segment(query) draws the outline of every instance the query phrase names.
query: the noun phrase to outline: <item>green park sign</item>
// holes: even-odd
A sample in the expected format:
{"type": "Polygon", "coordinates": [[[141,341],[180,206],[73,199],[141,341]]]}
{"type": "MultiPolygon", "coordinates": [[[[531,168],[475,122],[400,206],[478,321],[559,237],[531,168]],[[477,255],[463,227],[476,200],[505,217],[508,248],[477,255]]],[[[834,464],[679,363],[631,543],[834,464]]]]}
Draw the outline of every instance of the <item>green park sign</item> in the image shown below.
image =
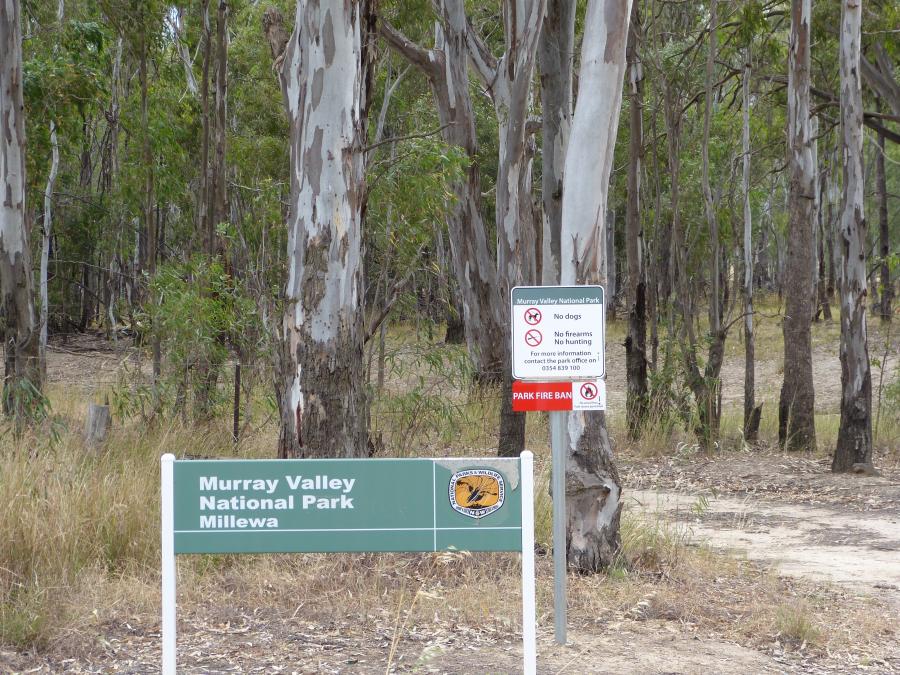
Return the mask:
{"type": "Polygon", "coordinates": [[[522,552],[524,671],[533,674],[536,662],[534,584],[533,456],[527,451],[517,458],[351,459],[293,460],[177,460],[170,454],[161,458],[162,574],[162,646],[164,675],[176,673],[176,554],[325,552],[430,552],[450,550],[522,552]]]}
{"type": "Polygon", "coordinates": [[[519,458],[485,460],[453,459],[200,460],[174,461],[175,553],[367,552],[460,550],[477,551],[521,551],[522,517],[519,458]]]}

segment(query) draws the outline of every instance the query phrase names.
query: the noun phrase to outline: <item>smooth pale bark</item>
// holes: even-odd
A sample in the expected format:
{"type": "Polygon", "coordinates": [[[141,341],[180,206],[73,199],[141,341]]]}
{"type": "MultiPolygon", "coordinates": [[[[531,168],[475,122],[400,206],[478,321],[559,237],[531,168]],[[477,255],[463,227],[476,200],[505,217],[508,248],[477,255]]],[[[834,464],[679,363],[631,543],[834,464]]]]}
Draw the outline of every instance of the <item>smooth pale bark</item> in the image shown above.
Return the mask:
{"type": "Polygon", "coordinates": [[[885,143],[884,136],[879,134],[877,138],[876,177],[876,185],[879,219],[879,239],[881,264],[880,271],[881,298],[879,315],[882,321],[891,321],[892,315],[892,306],[894,291],[888,259],[890,252],[890,236],[888,212],[888,197],[885,167],[885,143]]]}
{"type": "Polygon", "coordinates": [[[863,116],[860,71],[860,52],[862,9],[862,0],[842,0],[840,40],[841,126],[843,169],[843,193],[839,239],[841,251],[841,331],[840,350],[842,391],[840,428],[832,466],[834,473],[872,467],[872,433],[871,374],[868,355],[867,326],[866,224],[864,217],[863,116]]]}
{"type": "Polygon", "coordinates": [[[830,231],[831,225],[827,216],[830,210],[830,204],[826,208],[829,198],[828,184],[831,167],[825,162],[819,169],[818,203],[819,207],[817,217],[817,236],[818,274],[816,282],[817,294],[817,306],[815,320],[818,321],[819,315],[826,321],[832,321],[828,288],[828,279],[827,275],[828,267],[826,256],[826,242],[830,242],[830,231]]]}
{"type": "Polygon", "coordinates": [[[467,35],[471,62],[492,100],[498,124],[499,148],[496,205],[498,276],[502,297],[508,297],[509,288],[515,285],[535,283],[534,235],[531,206],[531,165],[527,155],[526,140],[527,115],[531,101],[531,83],[536,61],[536,54],[547,0],[509,0],[503,3],[504,37],[504,53],[497,60],[470,25],[467,35]]]}
{"type": "MultiPolygon", "coordinates": [[[[530,285],[536,282],[536,237],[532,199],[532,159],[528,144],[527,120],[531,99],[531,86],[547,0],[507,0],[503,5],[504,35],[504,53],[497,60],[471,26],[466,34],[470,60],[493,103],[498,126],[498,168],[496,185],[497,279],[501,298],[507,299],[511,288],[518,285],[530,285]]],[[[525,414],[512,411],[512,388],[509,305],[503,301],[502,333],[494,337],[507,345],[503,353],[500,427],[498,453],[502,456],[518,456],[525,448],[525,414]]],[[[453,1],[462,5],[462,0],[453,1]]]]}
{"type": "Polygon", "coordinates": [[[788,235],[783,285],[785,293],[785,315],[783,321],[784,349],[784,375],[779,404],[779,443],[788,450],[814,450],[816,446],[811,346],[811,322],[814,312],[813,282],[815,266],[813,239],[813,229],[815,225],[816,181],[809,103],[810,87],[810,33],[811,13],[810,0],[792,0],[788,63],[787,107],[787,161],[789,176],[788,205],[788,235]]]}
{"type": "Polygon", "coordinates": [[[167,18],[171,31],[175,48],[184,69],[188,92],[195,97],[198,95],[198,86],[193,70],[193,62],[188,49],[181,38],[184,31],[183,11],[181,7],[174,8],[174,16],[170,15],[167,18]]]}
{"type": "MultiPolygon", "coordinates": [[[[51,119],[49,125],[51,149],[51,164],[44,192],[44,211],[42,219],[42,234],[41,255],[39,277],[39,324],[40,328],[39,351],[42,368],[46,368],[46,352],[48,336],[49,303],[48,294],[49,255],[52,227],[52,200],[59,167],[59,150],[56,120],[51,119]]],[[[64,0],[59,0],[57,10],[57,23],[61,28],[64,15],[64,0]]],[[[42,372],[42,377],[46,377],[46,372],[42,372]]],[[[58,50],[54,46],[54,53],[58,50]]]]}
{"type": "Polygon", "coordinates": [[[470,94],[468,73],[466,35],[468,29],[463,5],[460,0],[452,0],[438,4],[441,21],[436,30],[435,49],[425,49],[414,43],[384,19],[379,20],[379,33],[394,50],[424,73],[429,83],[441,126],[442,139],[449,145],[463,149],[469,160],[464,179],[454,182],[452,188],[455,199],[447,215],[447,221],[453,269],[457,280],[467,345],[479,380],[483,382],[500,382],[504,349],[509,349],[498,336],[502,334],[504,302],[498,290],[496,267],[490,249],[482,213],[481,184],[474,108],[470,94]]]}
{"type": "MultiPolygon", "coordinates": [[[[625,52],[631,6],[630,0],[591,0],[587,9],[581,59],[578,96],[566,159],[562,209],[561,284],[604,284],[605,220],[610,176],[622,97],[622,85],[625,72],[625,52]]],[[[566,417],[567,457],[566,479],[568,560],[574,568],[584,571],[595,571],[612,563],[620,544],[619,523],[622,504],[621,482],[614,461],[604,412],[569,412],[566,417]]]]}
{"type": "Polygon", "coordinates": [[[753,264],[752,219],[750,196],[750,90],[751,64],[749,46],[746,51],[742,82],[742,144],[743,164],[742,168],[743,226],[743,248],[744,270],[743,290],[744,308],[745,373],[744,388],[744,416],[743,425],[745,441],[749,443],[757,440],[761,409],[757,410],[755,403],[755,345],[753,307],[753,264]]]}
{"type": "Polygon", "coordinates": [[[42,385],[39,334],[34,305],[34,286],[25,205],[26,192],[25,127],[22,82],[22,40],[20,22],[20,6],[18,0],[8,0],[0,4],[0,288],[5,319],[4,339],[5,355],[5,373],[3,399],[5,412],[20,416],[26,412],[22,386],[27,383],[39,391],[42,385]]]}
{"type": "Polygon", "coordinates": [[[291,191],[288,227],[288,267],[279,372],[279,396],[282,420],[278,454],[283,457],[358,457],[367,454],[365,395],[363,360],[364,333],[362,303],[361,230],[366,200],[365,166],[374,20],[368,1],[354,0],[337,6],[297,1],[294,30],[282,53],[275,51],[276,44],[283,43],[280,13],[270,8],[263,21],[279,73],[290,126],[290,173],[291,191]]]}
{"type": "Polygon", "coordinates": [[[629,143],[629,160],[627,180],[625,243],[627,274],[628,334],[625,341],[626,355],[627,398],[626,405],[629,436],[633,439],[639,439],[648,409],[648,386],[646,344],[646,287],[643,254],[644,240],[640,214],[640,181],[643,158],[643,74],[639,51],[642,38],[639,10],[639,6],[636,2],[633,7],[626,53],[630,94],[629,143]]]}
{"type": "Polygon", "coordinates": [[[39,351],[42,365],[46,366],[46,353],[48,334],[49,302],[48,289],[49,255],[52,227],[52,197],[58,173],[59,163],[59,149],[57,131],[55,121],[51,120],[50,124],[51,164],[44,193],[44,211],[42,221],[42,244],[39,276],[40,314],[39,322],[40,330],[39,351]]]}
{"type": "Polygon", "coordinates": [[[560,237],[564,163],[572,121],[572,92],[574,57],[574,41],[576,0],[548,0],[546,16],[544,20],[537,53],[541,90],[542,134],[542,188],[543,222],[541,282],[545,285],[558,285],[560,276],[560,237]]]}

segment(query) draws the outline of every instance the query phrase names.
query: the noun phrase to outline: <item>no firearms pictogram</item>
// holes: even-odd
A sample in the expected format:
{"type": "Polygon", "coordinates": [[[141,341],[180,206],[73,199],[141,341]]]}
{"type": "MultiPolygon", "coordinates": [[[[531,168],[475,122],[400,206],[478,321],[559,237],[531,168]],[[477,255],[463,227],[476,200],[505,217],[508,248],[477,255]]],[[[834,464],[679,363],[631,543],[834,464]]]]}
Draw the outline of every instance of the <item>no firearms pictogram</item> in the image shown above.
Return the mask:
{"type": "Polygon", "coordinates": [[[524,337],[526,344],[532,347],[536,347],[541,344],[542,340],[542,336],[541,332],[535,329],[531,329],[526,332],[524,337]]]}
{"type": "Polygon", "coordinates": [[[533,326],[539,324],[542,318],[542,314],[540,310],[534,307],[526,309],[524,316],[526,323],[533,326]]]}

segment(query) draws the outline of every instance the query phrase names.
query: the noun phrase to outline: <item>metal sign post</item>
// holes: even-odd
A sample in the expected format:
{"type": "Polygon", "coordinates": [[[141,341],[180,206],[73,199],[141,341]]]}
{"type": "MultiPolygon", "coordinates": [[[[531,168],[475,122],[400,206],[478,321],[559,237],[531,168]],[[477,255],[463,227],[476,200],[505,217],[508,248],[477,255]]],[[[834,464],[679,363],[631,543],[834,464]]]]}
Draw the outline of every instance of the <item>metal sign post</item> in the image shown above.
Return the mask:
{"type": "Polygon", "coordinates": [[[555,641],[562,646],[567,640],[567,601],[566,576],[567,560],[565,475],[566,453],[566,439],[565,428],[567,412],[549,412],[550,420],[552,467],[551,487],[552,499],[552,522],[554,579],[554,621],[555,641]]]}
{"type": "Polygon", "coordinates": [[[567,411],[604,410],[606,406],[605,381],[605,313],[604,290],[601,286],[541,286],[512,288],[510,296],[512,326],[511,335],[512,374],[517,381],[513,387],[513,409],[519,411],[539,410],[550,412],[552,468],[551,484],[553,521],[554,611],[555,641],[562,645],[567,641],[566,592],[567,548],[566,470],[567,453],[567,411]]]}

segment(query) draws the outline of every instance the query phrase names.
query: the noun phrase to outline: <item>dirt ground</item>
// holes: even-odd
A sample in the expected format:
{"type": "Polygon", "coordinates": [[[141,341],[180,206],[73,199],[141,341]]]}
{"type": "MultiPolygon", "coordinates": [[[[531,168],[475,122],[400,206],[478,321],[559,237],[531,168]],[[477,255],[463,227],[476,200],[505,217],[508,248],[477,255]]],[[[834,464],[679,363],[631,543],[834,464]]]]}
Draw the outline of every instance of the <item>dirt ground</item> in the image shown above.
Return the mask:
{"type": "MultiPolygon", "coordinates": [[[[900,673],[900,639],[894,628],[900,624],[900,468],[888,466],[880,476],[832,476],[826,460],[757,450],[712,457],[697,454],[649,459],[623,457],[620,463],[627,510],[678,527],[689,545],[721,551],[742,563],[786,577],[785,589],[815,595],[826,605],[864,613],[870,606],[880,634],[848,639],[844,649],[816,649],[784,639],[773,627],[762,627],[759,635],[743,638],[681,615],[644,611],[648,603],[641,601],[628,610],[571,611],[568,645],[554,645],[552,608],[549,597],[549,559],[538,560],[543,590],[539,604],[539,673],[900,673]]],[[[180,608],[179,673],[521,673],[521,645],[514,631],[490,626],[474,626],[435,619],[434,624],[408,625],[399,641],[391,608],[375,609],[373,620],[361,623],[349,615],[339,620],[320,620],[259,607],[239,607],[212,599],[208,602],[180,608]]],[[[159,670],[159,617],[124,617],[98,625],[92,647],[66,656],[64,647],[42,653],[19,652],[0,646],[0,673],[153,673],[159,670]]],[[[48,369],[51,383],[77,387],[89,395],[114,383],[121,367],[136,367],[127,349],[103,347],[96,339],[83,336],[52,345],[48,369]]],[[[835,348],[818,345],[816,359],[817,406],[835,410],[839,396],[839,366],[835,348]]],[[[609,343],[609,407],[624,406],[624,351],[620,345],[609,343]]],[[[774,358],[761,361],[757,375],[765,401],[776,399],[781,365],[774,358]]],[[[739,400],[744,369],[736,352],[725,363],[724,399],[739,400]]]]}

